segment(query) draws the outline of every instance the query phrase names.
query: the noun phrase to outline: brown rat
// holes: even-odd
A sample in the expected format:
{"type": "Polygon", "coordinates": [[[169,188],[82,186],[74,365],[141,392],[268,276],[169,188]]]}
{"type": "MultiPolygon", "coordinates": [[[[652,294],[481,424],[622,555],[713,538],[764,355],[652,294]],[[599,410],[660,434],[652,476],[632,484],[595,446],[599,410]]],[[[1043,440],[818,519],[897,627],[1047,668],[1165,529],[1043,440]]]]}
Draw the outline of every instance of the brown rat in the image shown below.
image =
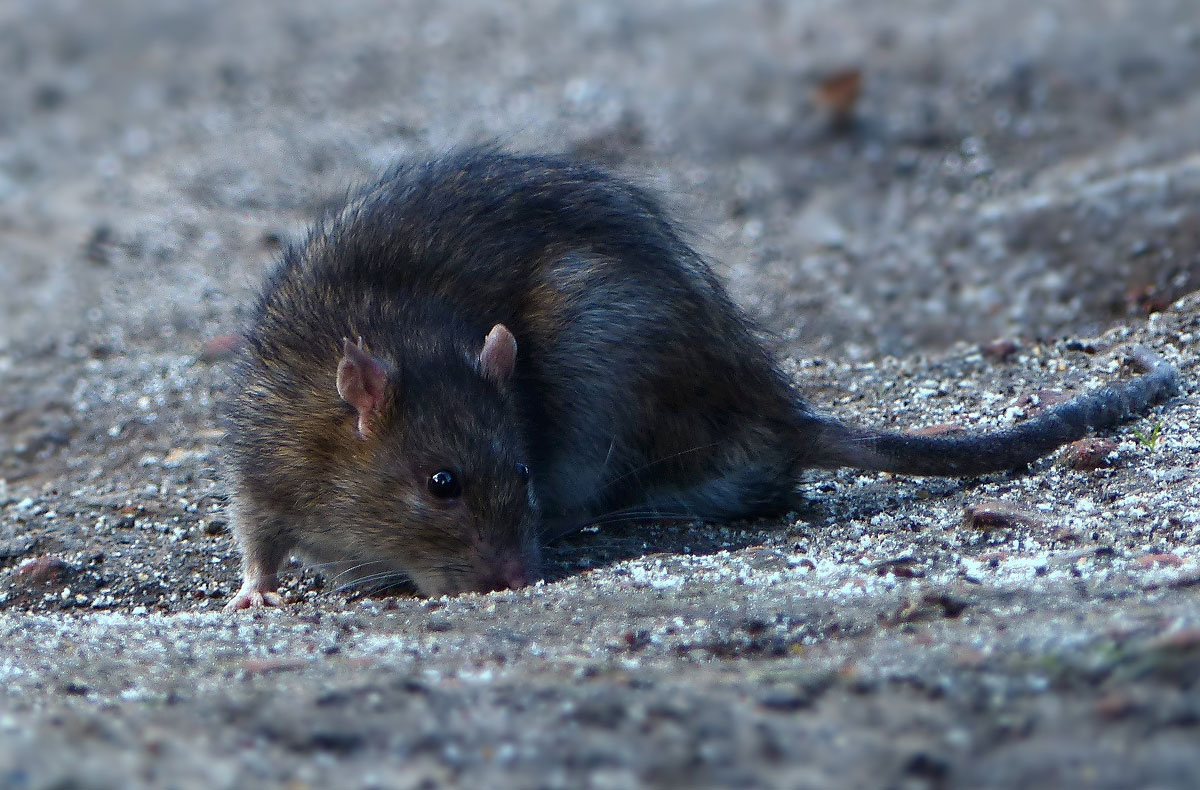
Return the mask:
{"type": "Polygon", "coordinates": [[[683,241],[653,196],[598,169],[556,157],[512,156],[487,150],[462,152],[430,163],[400,165],[287,251],[258,301],[238,364],[230,419],[237,534],[244,556],[244,584],[228,609],[278,603],[276,573],[293,549],[315,558],[341,582],[369,586],[406,580],[427,596],[520,587],[537,577],[539,540],[609,514],[734,519],[785,511],[803,469],[847,466],[920,475],[967,475],[1014,469],[1069,441],[1143,411],[1177,386],[1176,370],[1143,348],[1134,353],[1145,374],[1111,389],[1071,400],[1007,430],[980,435],[922,436],[854,427],[817,413],[801,399],[704,260],[683,241]]]}

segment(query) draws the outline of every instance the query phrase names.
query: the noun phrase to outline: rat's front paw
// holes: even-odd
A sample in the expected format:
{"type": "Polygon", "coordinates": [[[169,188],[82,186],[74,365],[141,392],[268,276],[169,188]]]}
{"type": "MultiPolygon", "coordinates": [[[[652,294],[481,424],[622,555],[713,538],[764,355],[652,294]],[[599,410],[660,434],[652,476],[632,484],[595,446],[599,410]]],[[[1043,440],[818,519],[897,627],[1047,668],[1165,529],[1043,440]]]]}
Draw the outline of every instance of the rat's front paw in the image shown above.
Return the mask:
{"type": "Polygon", "coordinates": [[[239,591],[224,607],[225,612],[234,612],[246,609],[255,609],[267,607],[279,607],[283,605],[283,598],[273,589],[264,587],[248,578],[239,591]]]}

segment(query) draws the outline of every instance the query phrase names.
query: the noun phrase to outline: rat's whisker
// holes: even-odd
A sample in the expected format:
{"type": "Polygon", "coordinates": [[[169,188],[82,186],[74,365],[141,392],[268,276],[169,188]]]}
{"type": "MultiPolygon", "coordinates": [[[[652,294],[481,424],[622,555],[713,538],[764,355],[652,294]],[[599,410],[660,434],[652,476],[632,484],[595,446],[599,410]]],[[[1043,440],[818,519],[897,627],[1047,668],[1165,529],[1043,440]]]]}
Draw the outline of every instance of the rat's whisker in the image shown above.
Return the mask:
{"type": "Polygon", "coordinates": [[[379,591],[411,582],[406,574],[396,571],[386,571],[352,580],[335,587],[335,591],[339,593],[350,593],[349,601],[355,601],[379,591]]]}
{"type": "MultiPolygon", "coordinates": [[[[689,447],[674,453],[653,459],[608,480],[594,492],[593,497],[598,496],[614,486],[629,478],[634,477],[655,467],[685,456],[720,446],[719,442],[712,442],[706,444],[689,447]]],[[[608,458],[605,463],[607,466],[608,458]]]]}

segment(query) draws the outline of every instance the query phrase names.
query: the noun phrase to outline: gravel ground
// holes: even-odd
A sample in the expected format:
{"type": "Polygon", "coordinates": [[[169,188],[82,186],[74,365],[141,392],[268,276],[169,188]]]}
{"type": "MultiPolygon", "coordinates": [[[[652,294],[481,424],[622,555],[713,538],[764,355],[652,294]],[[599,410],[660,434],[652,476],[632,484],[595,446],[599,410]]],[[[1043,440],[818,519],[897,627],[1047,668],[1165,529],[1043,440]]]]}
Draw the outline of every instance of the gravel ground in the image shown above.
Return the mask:
{"type": "Polygon", "coordinates": [[[482,2],[321,2],[9,2],[0,7],[0,634],[0,788],[844,787],[1196,787],[1200,782],[1200,416],[1195,395],[1200,309],[1200,22],[1193,2],[1098,0],[591,3],[527,1],[519,12],[482,2]],[[550,546],[547,582],[521,591],[442,599],[344,597],[298,566],[289,569],[282,612],[221,614],[238,581],[221,472],[220,405],[229,397],[227,340],[277,250],[339,196],[395,159],[476,141],[586,155],[665,193],[746,306],[760,317],[810,400],[845,418],[887,426],[1008,424],[1056,398],[1127,376],[1122,350],[1143,342],[1180,366],[1184,392],[1145,418],[1013,474],[962,481],[821,472],[801,482],[807,505],[779,523],[597,528],[550,546]],[[837,73],[861,75],[861,97],[841,115],[828,97],[837,73]]]}

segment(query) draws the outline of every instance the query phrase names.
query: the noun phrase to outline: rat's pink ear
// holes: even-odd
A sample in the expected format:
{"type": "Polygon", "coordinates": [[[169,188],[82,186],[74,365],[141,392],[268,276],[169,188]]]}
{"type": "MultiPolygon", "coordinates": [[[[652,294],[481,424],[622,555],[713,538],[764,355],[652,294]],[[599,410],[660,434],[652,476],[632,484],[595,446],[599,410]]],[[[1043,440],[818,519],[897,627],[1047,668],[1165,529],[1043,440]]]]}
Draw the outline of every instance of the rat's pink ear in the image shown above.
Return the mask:
{"type": "Polygon", "coordinates": [[[504,384],[511,376],[515,366],[517,350],[517,343],[510,331],[502,324],[496,324],[486,337],[478,360],[480,369],[484,376],[497,384],[504,384]]]}
{"type": "Polygon", "coordinates": [[[364,439],[372,433],[372,425],[383,408],[387,378],[387,372],[383,364],[366,352],[361,336],[356,344],[344,338],[343,357],[337,369],[337,390],[342,399],[354,407],[358,413],[358,433],[364,439]]]}

